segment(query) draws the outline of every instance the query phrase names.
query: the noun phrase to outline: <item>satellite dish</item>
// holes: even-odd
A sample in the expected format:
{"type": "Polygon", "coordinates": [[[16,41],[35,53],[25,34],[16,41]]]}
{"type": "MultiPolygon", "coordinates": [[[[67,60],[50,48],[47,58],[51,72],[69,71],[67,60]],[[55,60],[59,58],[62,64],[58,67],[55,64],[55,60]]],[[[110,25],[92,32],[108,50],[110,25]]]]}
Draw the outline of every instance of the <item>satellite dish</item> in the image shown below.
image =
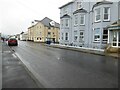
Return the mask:
{"type": "Polygon", "coordinates": [[[51,26],[55,26],[55,21],[51,21],[50,24],[51,26]]]}

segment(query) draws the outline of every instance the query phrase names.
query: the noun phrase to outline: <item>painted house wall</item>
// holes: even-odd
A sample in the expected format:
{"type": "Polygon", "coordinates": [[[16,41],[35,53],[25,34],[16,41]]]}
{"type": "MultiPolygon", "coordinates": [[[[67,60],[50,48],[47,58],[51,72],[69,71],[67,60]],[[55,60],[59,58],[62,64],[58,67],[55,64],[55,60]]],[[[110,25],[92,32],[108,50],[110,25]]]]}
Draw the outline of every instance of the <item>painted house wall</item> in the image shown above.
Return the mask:
{"type": "Polygon", "coordinates": [[[94,33],[94,28],[100,28],[100,42],[94,42],[93,40],[92,47],[95,48],[103,48],[107,45],[106,44],[102,44],[103,38],[103,28],[107,27],[109,25],[114,22],[118,20],[118,12],[115,11],[118,11],[118,7],[116,2],[115,2],[112,4],[100,5],[94,8],[93,11],[93,31],[92,29],[93,32],[91,33],[94,33]],[[110,7],[110,21],[106,21],[106,23],[103,19],[103,8],[106,7],[110,7]],[[95,21],[95,17],[94,19],[95,16],[95,12],[94,14],[95,10],[95,9],[99,8],[100,8],[101,14],[101,21],[96,23],[95,21]]]}
{"type": "Polygon", "coordinates": [[[65,15],[66,14],[70,16],[69,18],[62,18],[60,21],[61,24],[63,19],[63,25],[64,26],[60,25],[60,43],[63,44],[70,44],[68,43],[72,42],[72,16],[73,12],[72,8],[73,10],[73,5],[71,4],[67,6],[65,6],[65,7],[60,10],[60,14],[61,12],[60,17],[61,17],[65,15]],[[65,20],[68,19],[69,19],[69,27],[65,27],[65,20]],[[68,33],[68,40],[65,40],[65,34],[68,33]],[[62,40],[61,36],[62,38],[62,32],[64,37],[63,40],[62,40]],[[64,12],[64,8],[66,9],[66,12],[64,12]]]}
{"type": "Polygon", "coordinates": [[[20,34],[20,40],[25,41],[29,40],[28,39],[28,32],[29,31],[25,32],[22,34],[20,34]]]}
{"type": "Polygon", "coordinates": [[[120,20],[120,2],[119,0],[118,7],[118,17],[120,20]]]}
{"type": "Polygon", "coordinates": [[[58,42],[59,38],[59,28],[54,27],[50,27],[50,30],[49,27],[46,26],[40,22],[37,23],[33,26],[29,28],[28,27],[28,32],[29,40],[31,40],[35,42],[46,42],[46,38],[48,37],[48,32],[50,32],[51,33],[50,38],[55,38],[55,42],[58,42]]]}
{"type": "MultiPolygon", "coordinates": [[[[102,43],[103,33],[103,28],[107,27],[109,25],[117,20],[118,20],[118,2],[113,2],[113,4],[102,4],[97,6],[93,8],[93,5],[97,2],[83,2],[82,5],[83,9],[84,9],[88,12],[83,14],[85,14],[85,24],[84,26],[80,26],[79,24],[80,22],[80,18],[78,18],[78,24],[79,25],[75,26],[74,23],[75,15],[74,17],[73,12],[77,10],[77,2],[81,0],[75,0],[75,2],[67,6],[66,7],[70,8],[66,10],[70,10],[67,12],[71,12],[71,14],[69,14],[71,18],[70,21],[70,25],[72,26],[69,26],[69,29],[63,28],[61,26],[60,30],[60,34],[62,33],[66,33],[66,32],[70,33],[69,36],[69,41],[66,41],[69,43],[65,43],[67,42],[64,40],[62,40],[60,39],[60,43],[63,44],[67,44],[74,43],[72,44],[76,46],[80,46],[80,44],[79,39],[75,42],[74,41],[74,31],[77,30],[77,34],[79,38],[79,31],[81,30],[84,30],[84,47],[95,48],[104,48],[106,44],[104,44],[102,43]],[[103,8],[106,7],[110,7],[110,21],[108,22],[104,22],[103,19],[103,8]],[[100,8],[101,12],[101,22],[95,23],[95,10],[96,8],[100,8]],[[100,42],[94,42],[94,28],[100,28],[100,42]]],[[[61,18],[63,14],[64,16],[63,11],[65,7],[61,8],[60,10],[61,16],[60,14],[61,18]]],[[[76,14],[79,16],[80,16],[81,13],[76,14]]],[[[60,37],[61,39],[62,35],[60,35],[60,37]]]]}
{"type": "Polygon", "coordinates": [[[35,25],[34,30],[34,42],[44,42],[43,36],[42,36],[44,32],[44,27],[42,23],[39,22],[35,25]]]}
{"type": "MultiPolygon", "coordinates": [[[[73,15],[73,25],[72,23],[73,27],[72,25],[73,29],[72,32],[73,34],[76,29],[77,31],[78,38],[77,42],[74,42],[74,35],[72,36],[73,40],[75,46],[86,46],[87,47],[89,41],[88,37],[89,39],[89,35],[90,31],[89,33],[89,28],[90,24],[89,26],[90,22],[89,17],[89,12],[90,12],[92,8],[89,6],[93,4],[89,2],[88,2],[83,2],[82,5],[83,9],[84,9],[88,12],[84,13],[79,13],[75,14],[78,15],[78,24],[76,27],[74,24],[75,19],[74,21],[75,17],[74,19],[75,15],[73,15]],[[80,23],[80,18],[79,18],[81,14],[84,14],[85,16],[85,25],[81,26],[80,23]],[[83,30],[84,32],[84,42],[82,43],[79,42],[80,31],[83,30]],[[90,8],[91,8],[91,9],[90,10],[90,8]]],[[[74,10],[72,11],[75,11],[79,8],[75,7],[77,6],[77,2],[81,1],[79,0],[77,0],[74,4],[74,6],[73,4],[74,10]]]]}

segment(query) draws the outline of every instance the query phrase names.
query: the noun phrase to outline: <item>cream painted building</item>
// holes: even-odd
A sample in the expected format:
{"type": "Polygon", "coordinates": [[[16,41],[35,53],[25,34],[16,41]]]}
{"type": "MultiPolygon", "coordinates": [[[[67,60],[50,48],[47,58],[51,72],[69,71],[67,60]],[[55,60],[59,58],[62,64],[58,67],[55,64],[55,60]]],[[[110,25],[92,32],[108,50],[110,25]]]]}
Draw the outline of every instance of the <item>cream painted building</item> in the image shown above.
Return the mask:
{"type": "Polygon", "coordinates": [[[28,38],[30,41],[39,42],[46,42],[47,40],[51,40],[53,42],[59,42],[59,27],[60,27],[59,23],[57,23],[50,19],[46,17],[44,19],[40,21],[36,20],[34,21],[37,22],[37,23],[28,28],[28,38]]]}

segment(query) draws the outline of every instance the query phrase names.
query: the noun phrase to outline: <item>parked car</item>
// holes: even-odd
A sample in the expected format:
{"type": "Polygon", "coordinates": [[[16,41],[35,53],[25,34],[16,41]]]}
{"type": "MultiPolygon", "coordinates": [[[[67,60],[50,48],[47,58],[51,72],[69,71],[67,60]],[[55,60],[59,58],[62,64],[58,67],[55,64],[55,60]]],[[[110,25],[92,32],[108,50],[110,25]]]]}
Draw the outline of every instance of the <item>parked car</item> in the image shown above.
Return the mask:
{"type": "Polygon", "coordinates": [[[11,38],[8,40],[8,44],[9,46],[13,45],[17,46],[18,44],[18,42],[16,38],[11,38]]]}

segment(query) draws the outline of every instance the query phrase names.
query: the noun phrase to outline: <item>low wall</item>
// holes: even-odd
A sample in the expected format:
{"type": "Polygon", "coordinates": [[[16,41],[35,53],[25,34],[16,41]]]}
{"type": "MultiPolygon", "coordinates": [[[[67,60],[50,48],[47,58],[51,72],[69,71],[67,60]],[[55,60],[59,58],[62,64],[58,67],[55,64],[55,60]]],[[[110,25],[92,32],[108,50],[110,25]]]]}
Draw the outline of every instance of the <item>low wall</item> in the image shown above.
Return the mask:
{"type": "Polygon", "coordinates": [[[120,48],[113,47],[109,47],[106,51],[106,52],[111,53],[120,53],[120,48]]]}

